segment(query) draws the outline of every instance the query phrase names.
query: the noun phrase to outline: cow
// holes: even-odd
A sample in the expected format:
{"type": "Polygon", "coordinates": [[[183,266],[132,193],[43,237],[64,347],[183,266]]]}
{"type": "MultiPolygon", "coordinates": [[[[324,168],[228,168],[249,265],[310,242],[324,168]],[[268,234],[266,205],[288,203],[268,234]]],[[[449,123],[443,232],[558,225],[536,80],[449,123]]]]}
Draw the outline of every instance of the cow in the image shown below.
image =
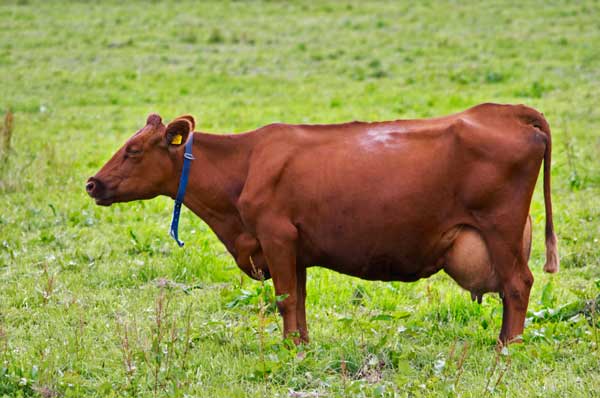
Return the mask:
{"type": "Polygon", "coordinates": [[[367,280],[410,282],[433,275],[442,269],[479,301],[484,293],[499,292],[504,307],[499,342],[503,344],[520,341],[533,280],[528,264],[531,241],[530,204],[542,162],[545,212],[546,273],[559,271],[557,240],[553,227],[551,197],[551,135],[549,125],[541,113],[524,105],[485,104],[439,118],[315,125],[274,123],[246,133],[221,135],[195,132],[195,119],[187,114],[164,125],[159,114],[149,114],[145,126],[128,140],[86,185],[87,193],[100,205],[152,198],[162,194],[175,199],[184,160],[184,144],[193,137],[189,184],[183,201],[186,207],[207,223],[244,272],[254,279],[272,278],[283,323],[284,337],[290,337],[297,343],[309,341],[305,307],[307,267],[316,265],[367,280]]]}

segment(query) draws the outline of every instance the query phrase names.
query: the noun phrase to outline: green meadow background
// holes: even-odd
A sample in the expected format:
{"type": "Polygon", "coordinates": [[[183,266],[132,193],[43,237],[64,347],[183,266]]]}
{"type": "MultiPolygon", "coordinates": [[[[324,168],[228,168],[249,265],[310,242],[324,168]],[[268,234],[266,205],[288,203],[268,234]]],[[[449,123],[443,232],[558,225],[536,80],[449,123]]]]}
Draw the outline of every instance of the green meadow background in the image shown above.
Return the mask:
{"type": "Polygon", "coordinates": [[[600,390],[600,246],[600,4],[596,1],[502,1],[484,2],[301,1],[167,2],[139,1],[0,1],[0,113],[15,113],[10,148],[3,147],[0,168],[0,397],[535,397],[597,397],[600,390]],[[83,184],[143,124],[148,113],[159,112],[166,121],[186,112],[195,115],[199,131],[242,132],[276,121],[295,123],[329,123],[356,120],[383,120],[445,115],[486,101],[527,104],[545,113],[553,131],[552,194],[562,267],[558,275],[544,275],[543,202],[539,185],[530,210],[534,221],[534,243],[530,265],[535,277],[523,343],[498,352],[495,346],[501,323],[501,301],[490,294],[478,305],[444,273],[412,284],[367,282],[318,268],[309,269],[307,306],[311,343],[297,348],[281,340],[281,322],[274,308],[271,282],[257,283],[243,276],[210,229],[188,211],[183,212],[180,233],[187,246],[180,250],[167,234],[173,202],[166,198],[99,208],[87,197],[83,184]]]}

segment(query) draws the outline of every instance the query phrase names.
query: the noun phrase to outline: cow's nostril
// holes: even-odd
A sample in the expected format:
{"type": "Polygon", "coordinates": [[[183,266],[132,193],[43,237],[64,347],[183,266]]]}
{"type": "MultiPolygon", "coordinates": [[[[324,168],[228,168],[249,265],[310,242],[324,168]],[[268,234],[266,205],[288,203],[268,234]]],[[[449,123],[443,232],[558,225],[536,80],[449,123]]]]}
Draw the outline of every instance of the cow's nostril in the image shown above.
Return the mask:
{"type": "Polygon", "coordinates": [[[92,193],[93,192],[95,187],[95,183],[93,181],[89,181],[86,185],[86,190],[88,193],[92,193]]]}

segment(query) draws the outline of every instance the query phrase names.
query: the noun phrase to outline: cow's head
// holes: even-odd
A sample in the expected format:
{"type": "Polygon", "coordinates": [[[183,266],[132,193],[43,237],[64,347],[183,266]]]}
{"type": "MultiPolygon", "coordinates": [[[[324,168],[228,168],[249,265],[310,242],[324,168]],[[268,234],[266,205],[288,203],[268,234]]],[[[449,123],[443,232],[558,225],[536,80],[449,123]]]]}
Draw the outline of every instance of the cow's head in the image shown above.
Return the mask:
{"type": "Polygon", "coordinates": [[[184,145],[195,126],[194,117],[187,115],[178,117],[166,126],[162,122],[161,116],[152,113],[147,119],[146,125],[128,140],[101,169],[96,175],[88,179],[86,186],[86,190],[91,197],[95,199],[98,205],[108,206],[113,203],[144,199],[149,199],[162,194],[169,194],[177,189],[182,155],[184,145]]]}

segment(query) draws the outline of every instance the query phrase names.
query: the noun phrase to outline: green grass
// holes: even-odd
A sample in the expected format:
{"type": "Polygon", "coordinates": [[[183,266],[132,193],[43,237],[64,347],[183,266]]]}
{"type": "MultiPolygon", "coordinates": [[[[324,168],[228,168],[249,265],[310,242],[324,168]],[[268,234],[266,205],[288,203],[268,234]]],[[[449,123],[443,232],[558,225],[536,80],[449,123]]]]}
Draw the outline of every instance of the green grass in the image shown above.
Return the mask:
{"type": "Polygon", "coordinates": [[[12,148],[0,167],[0,396],[35,396],[324,397],[373,397],[592,396],[600,391],[599,317],[588,303],[600,294],[600,161],[600,5],[596,2],[490,2],[485,4],[366,2],[102,2],[3,1],[0,5],[0,111],[13,110],[16,117],[12,148]],[[271,288],[245,278],[205,223],[184,211],[180,233],[187,245],[180,250],[167,235],[172,202],[166,198],[99,208],[85,194],[84,183],[143,122],[149,112],[158,112],[167,120],[184,113],[194,113],[201,131],[242,132],[274,121],[319,123],[423,117],[452,113],[484,101],[528,104],[544,112],[553,129],[553,196],[555,224],[560,241],[562,271],[554,277],[541,272],[544,260],[542,195],[538,188],[531,209],[534,221],[534,245],[530,266],[535,276],[524,343],[497,354],[494,348],[501,321],[500,299],[488,294],[480,306],[443,273],[412,284],[368,282],[316,268],[309,270],[307,306],[312,343],[300,349],[281,342],[281,321],[271,305],[271,288]],[[567,306],[553,316],[539,311],[567,306]]]}

